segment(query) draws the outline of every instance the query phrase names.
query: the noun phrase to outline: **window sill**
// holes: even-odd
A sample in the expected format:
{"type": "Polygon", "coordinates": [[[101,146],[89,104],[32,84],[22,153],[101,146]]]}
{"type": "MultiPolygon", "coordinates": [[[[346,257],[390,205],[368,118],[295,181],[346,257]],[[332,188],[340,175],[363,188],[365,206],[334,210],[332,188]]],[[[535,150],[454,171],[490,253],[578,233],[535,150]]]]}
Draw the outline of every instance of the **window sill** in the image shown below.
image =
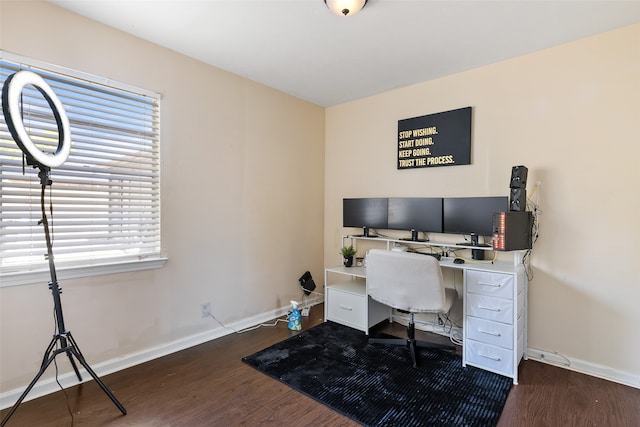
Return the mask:
{"type": "MultiPolygon", "coordinates": [[[[168,259],[164,257],[145,260],[106,263],[88,266],[66,267],[56,268],[56,274],[59,281],[63,280],[102,275],[120,273],[162,268],[168,259]]],[[[50,271],[47,269],[34,271],[3,274],[0,278],[0,287],[5,287],[38,283],[49,283],[51,279],[50,271]]]]}

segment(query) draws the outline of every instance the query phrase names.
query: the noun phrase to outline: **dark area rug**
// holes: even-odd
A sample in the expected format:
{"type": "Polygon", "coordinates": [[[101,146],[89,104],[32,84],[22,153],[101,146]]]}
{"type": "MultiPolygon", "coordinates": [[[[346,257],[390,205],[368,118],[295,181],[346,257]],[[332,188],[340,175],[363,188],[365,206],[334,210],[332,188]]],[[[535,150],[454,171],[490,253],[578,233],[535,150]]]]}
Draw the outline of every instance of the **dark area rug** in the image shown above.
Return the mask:
{"type": "Polygon", "coordinates": [[[512,384],[512,379],[469,366],[463,368],[460,357],[438,350],[420,349],[418,369],[413,369],[407,347],[368,344],[368,338],[363,332],[331,322],[326,322],[242,359],[246,363],[331,408],[366,426],[496,426],[512,384]]]}

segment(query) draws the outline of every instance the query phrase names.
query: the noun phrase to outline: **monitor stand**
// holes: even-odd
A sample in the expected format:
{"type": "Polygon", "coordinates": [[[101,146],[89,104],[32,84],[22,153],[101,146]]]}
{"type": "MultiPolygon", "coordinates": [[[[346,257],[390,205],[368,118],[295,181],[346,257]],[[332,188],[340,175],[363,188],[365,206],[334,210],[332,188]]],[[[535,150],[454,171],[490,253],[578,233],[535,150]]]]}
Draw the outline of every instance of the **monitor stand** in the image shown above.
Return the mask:
{"type": "Polygon", "coordinates": [[[373,238],[377,238],[378,236],[369,234],[369,227],[362,227],[363,231],[363,234],[361,235],[355,235],[352,237],[360,237],[373,238]]]}
{"type": "Polygon", "coordinates": [[[405,241],[424,242],[428,241],[428,239],[418,239],[419,231],[411,229],[411,238],[403,238],[399,240],[405,241]]]}

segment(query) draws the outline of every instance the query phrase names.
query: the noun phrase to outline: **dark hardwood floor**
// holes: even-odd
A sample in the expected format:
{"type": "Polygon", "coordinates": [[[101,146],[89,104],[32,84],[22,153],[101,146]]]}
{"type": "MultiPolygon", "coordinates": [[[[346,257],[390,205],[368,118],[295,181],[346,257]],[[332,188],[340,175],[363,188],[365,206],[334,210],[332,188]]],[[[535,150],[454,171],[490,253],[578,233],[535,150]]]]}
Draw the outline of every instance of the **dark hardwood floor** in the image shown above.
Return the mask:
{"type": "MultiPolygon", "coordinates": [[[[241,358],[295,334],[282,322],[274,327],[265,327],[245,333],[231,335],[106,376],[101,378],[128,411],[125,417],[93,381],[23,403],[8,422],[6,426],[280,426],[285,425],[308,426],[358,426],[354,422],[241,362],[241,358]]],[[[585,426],[628,427],[640,425],[640,390],[529,360],[520,364],[520,383],[512,388],[498,426],[585,426]]],[[[310,316],[303,319],[303,330],[323,321],[323,305],[312,307],[310,316]]],[[[404,327],[395,324],[381,326],[385,331],[404,335],[404,327]]],[[[4,417],[9,410],[5,408],[0,415],[4,417]]]]}

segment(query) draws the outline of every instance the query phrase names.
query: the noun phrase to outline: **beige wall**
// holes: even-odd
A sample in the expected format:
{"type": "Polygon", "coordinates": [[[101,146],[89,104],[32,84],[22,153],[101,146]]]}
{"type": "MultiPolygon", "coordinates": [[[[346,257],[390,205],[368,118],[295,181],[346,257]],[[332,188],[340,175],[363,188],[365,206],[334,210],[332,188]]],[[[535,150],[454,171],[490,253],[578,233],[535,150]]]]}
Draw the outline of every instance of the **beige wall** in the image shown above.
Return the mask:
{"type": "Polygon", "coordinates": [[[573,367],[584,365],[592,371],[609,371],[640,386],[640,342],[637,329],[640,324],[640,271],[636,263],[640,258],[640,203],[638,193],[640,146],[637,139],[640,113],[640,24],[459,74],[326,109],[325,228],[325,265],[337,264],[341,233],[342,197],[399,196],[462,196],[507,195],[512,166],[522,164],[529,168],[529,193],[537,179],[540,183],[540,236],[531,259],[535,276],[529,287],[529,347],[562,355],[572,360],[573,367]],[[469,106],[473,106],[472,165],[397,171],[396,166],[397,120],[469,106]]]}
{"type": "MultiPolygon", "coordinates": [[[[212,318],[200,318],[200,303],[210,300],[214,316],[228,324],[288,306],[291,299],[301,299],[297,279],[307,268],[315,277],[322,278],[324,109],[90,21],[46,3],[3,1],[0,6],[0,49],[162,93],[161,115],[162,245],[169,260],[163,269],[64,281],[64,272],[60,272],[65,320],[92,366],[221,327],[212,318]]],[[[0,288],[0,393],[25,386],[36,372],[53,329],[51,296],[46,283],[0,288]]],[[[68,369],[64,358],[59,358],[63,372],[68,369]]]]}

